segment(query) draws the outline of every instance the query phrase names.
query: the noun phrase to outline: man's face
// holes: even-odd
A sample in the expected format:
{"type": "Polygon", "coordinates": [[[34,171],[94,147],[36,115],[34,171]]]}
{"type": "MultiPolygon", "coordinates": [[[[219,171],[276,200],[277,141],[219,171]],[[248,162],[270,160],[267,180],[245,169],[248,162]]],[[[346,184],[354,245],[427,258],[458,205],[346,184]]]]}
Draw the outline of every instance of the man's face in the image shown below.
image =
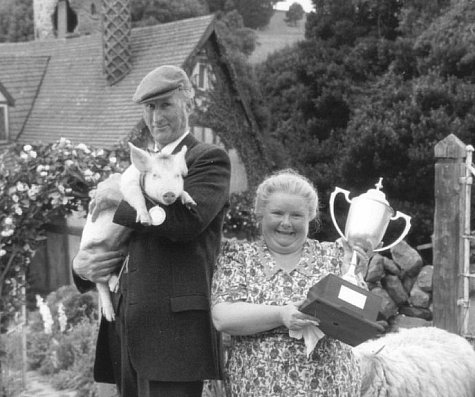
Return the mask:
{"type": "Polygon", "coordinates": [[[175,92],[170,97],[158,99],[144,104],[144,108],[143,117],[145,122],[148,127],[155,142],[159,147],[163,147],[177,139],[185,133],[188,127],[188,118],[190,110],[183,97],[179,92],[175,92]]]}

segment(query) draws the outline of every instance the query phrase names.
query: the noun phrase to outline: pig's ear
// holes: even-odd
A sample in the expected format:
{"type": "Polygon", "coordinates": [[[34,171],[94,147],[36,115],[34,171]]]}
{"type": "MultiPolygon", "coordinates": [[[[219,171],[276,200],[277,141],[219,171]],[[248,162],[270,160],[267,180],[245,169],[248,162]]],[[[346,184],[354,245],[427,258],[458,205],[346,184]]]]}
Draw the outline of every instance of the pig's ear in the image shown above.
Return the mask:
{"type": "Polygon", "coordinates": [[[187,175],[188,171],[187,165],[186,164],[185,155],[187,151],[187,147],[188,146],[184,145],[179,153],[177,153],[177,155],[181,165],[181,173],[183,177],[187,175]]]}
{"type": "Polygon", "coordinates": [[[145,172],[149,170],[151,166],[151,157],[149,153],[135,146],[129,142],[131,162],[140,172],[145,172]]]}

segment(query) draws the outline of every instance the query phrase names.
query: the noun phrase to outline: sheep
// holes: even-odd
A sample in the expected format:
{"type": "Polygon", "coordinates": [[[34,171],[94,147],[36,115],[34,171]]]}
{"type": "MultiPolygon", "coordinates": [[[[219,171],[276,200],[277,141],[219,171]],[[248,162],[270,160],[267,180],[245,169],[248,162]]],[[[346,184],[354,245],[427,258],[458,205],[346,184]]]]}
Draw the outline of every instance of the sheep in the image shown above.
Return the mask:
{"type": "Polygon", "coordinates": [[[355,355],[359,361],[362,377],[361,397],[475,397],[475,350],[465,338],[450,332],[434,327],[416,327],[418,328],[402,329],[398,332],[389,333],[379,338],[368,341],[353,348],[355,355]]]}

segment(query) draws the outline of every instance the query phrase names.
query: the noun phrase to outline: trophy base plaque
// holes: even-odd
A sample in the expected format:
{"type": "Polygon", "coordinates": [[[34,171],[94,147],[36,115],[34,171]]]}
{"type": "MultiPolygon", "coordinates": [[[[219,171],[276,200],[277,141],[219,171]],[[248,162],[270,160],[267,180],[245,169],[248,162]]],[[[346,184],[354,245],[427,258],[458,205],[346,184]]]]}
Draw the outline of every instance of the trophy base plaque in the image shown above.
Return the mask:
{"type": "Polygon", "coordinates": [[[319,327],[324,333],[349,345],[354,346],[374,337],[385,329],[376,322],[382,301],[380,297],[337,276],[329,274],[309,289],[305,302],[298,308],[302,312],[316,317],[320,320],[319,327]]]}

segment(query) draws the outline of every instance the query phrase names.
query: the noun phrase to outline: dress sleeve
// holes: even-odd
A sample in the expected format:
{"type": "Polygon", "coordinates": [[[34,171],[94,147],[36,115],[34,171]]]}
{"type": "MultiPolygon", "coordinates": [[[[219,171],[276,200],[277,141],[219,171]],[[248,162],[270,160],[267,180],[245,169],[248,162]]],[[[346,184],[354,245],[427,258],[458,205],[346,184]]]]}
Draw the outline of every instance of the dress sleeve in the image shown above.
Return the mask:
{"type": "Polygon", "coordinates": [[[222,250],[217,262],[217,267],[212,279],[212,306],[218,303],[227,302],[246,301],[248,295],[246,277],[246,261],[245,257],[246,243],[233,239],[223,244],[222,250]]]}

